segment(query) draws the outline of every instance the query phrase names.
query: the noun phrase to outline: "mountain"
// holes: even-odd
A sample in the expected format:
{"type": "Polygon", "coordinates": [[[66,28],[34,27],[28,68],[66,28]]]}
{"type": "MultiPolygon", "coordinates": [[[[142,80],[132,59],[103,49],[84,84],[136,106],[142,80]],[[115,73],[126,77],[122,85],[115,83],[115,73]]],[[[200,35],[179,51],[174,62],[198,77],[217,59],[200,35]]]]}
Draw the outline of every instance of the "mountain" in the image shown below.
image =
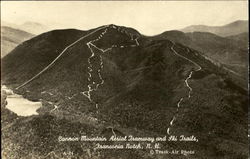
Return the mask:
{"type": "Polygon", "coordinates": [[[29,22],[26,22],[20,25],[19,26],[20,29],[24,30],[33,34],[37,34],[35,35],[39,34],[49,31],[50,29],[46,26],[42,24],[35,22],[27,21],[29,22]]]}
{"type": "Polygon", "coordinates": [[[10,27],[2,26],[1,29],[1,58],[3,57],[16,47],[18,45],[25,41],[34,37],[34,35],[30,33],[26,32],[22,30],[15,29],[10,27]]]}
{"type": "Polygon", "coordinates": [[[226,37],[226,38],[231,39],[237,41],[241,46],[242,44],[245,45],[247,48],[249,44],[249,33],[247,32],[243,32],[245,33],[241,33],[239,34],[226,37]]]}
{"type": "Polygon", "coordinates": [[[243,33],[239,35],[227,37],[221,37],[211,33],[205,32],[196,32],[184,33],[180,31],[176,31],[175,30],[171,31],[167,31],[154,37],[154,38],[159,39],[169,39],[173,41],[177,42],[190,47],[201,52],[201,53],[214,61],[219,63],[230,69],[235,72],[241,76],[246,80],[247,76],[248,58],[248,41],[246,35],[248,34],[244,33],[243,33]]]}
{"type": "Polygon", "coordinates": [[[229,24],[221,26],[215,26],[197,25],[192,25],[185,28],[180,31],[187,32],[209,32],[223,37],[235,35],[246,32],[248,32],[248,21],[246,20],[240,20],[233,22],[229,24]]]}
{"type": "MultiPolygon", "coordinates": [[[[121,159],[140,158],[162,158],[162,155],[151,155],[147,149],[119,150],[96,150],[92,147],[98,142],[58,142],[58,136],[77,136],[81,135],[92,136],[131,135],[141,137],[153,137],[175,135],[196,136],[200,142],[160,142],[161,149],[184,150],[188,148],[196,152],[191,158],[198,159],[205,157],[221,159],[228,158],[246,158],[248,154],[247,127],[247,93],[240,83],[240,78],[204,56],[199,51],[168,39],[148,37],[142,35],[132,28],[113,25],[107,25],[87,31],[69,29],[65,30],[56,30],[41,34],[25,42],[17,47],[2,59],[2,83],[24,97],[33,101],[41,100],[43,107],[38,110],[39,116],[17,117],[6,110],[2,121],[3,147],[12,147],[12,158],[28,157],[43,158],[55,156],[59,158],[72,158],[72,156],[64,156],[64,152],[69,150],[74,153],[74,157],[91,158],[117,158],[121,159]]],[[[7,148],[2,151],[8,157],[9,152],[7,148]]],[[[177,155],[172,158],[183,158],[183,155],[177,155]]],[[[105,143],[122,144],[122,142],[110,142],[105,143]]]]}

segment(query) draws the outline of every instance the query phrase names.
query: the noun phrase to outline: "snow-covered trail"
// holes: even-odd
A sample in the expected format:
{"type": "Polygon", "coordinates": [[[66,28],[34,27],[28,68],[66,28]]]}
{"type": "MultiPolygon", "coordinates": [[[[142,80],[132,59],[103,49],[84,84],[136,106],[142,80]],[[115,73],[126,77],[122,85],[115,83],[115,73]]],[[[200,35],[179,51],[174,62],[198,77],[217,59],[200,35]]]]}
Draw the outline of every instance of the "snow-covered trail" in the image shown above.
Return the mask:
{"type": "MultiPolygon", "coordinates": [[[[86,91],[81,92],[82,94],[88,98],[90,102],[94,102],[93,101],[91,97],[91,93],[92,91],[96,91],[100,85],[104,84],[104,81],[101,74],[101,70],[103,69],[103,62],[102,57],[99,53],[99,55],[96,53],[95,52],[92,47],[93,47],[99,51],[101,51],[101,53],[105,53],[105,52],[110,50],[109,48],[104,50],[100,48],[93,44],[93,42],[95,42],[101,39],[107,32],[107,27],[98,37],[97,39],[87,42],[87,45],[91,53],[90,57],[88,59],[88,81],[89,83],[87,87],[88,87],[88,90],[86,91]],[[94,66],[93,62],[92,62],[94,58],[98,58],[99,60],[98,65],[100,66],[94,66]],[[97,73],[99,78],[97,82],[94,78],[94,73],[97,73]],[[98,68],[96,71],[96,67],[98,68]]],[[[98,109],[98,104],[96,104],[96,108],[98,109]]]]}
{"type": "Polygon", "coordinates": [[[98,90],[99,87],[104,84],[105,81],[104,80],[102,76],[102,71],[104,66],[103,64],[103,60],[101,54],[110,51],[114,48],[120,48],[122,49],[128,47],[135,47],[140,45],[138,41],[139,36],[134,39],[133,40],[133,35],[128,33],[127,32],[122,30],[118,27],[114,26],[110,26],[114,29],[115,29],[120,32],[123,33],[125,32],[126,35],[130,37],[131,41],[133,41],[136,43],[126,46],[122,45],[114,44],[109,47],[105,49],[100,48],[95,45],[94,42],[96,42],[102,39],[108,31],[108,28],[107,28],[95,39],[88,42],[87,41],[87,45],[91,53],[90,57],[88,59],[88,87],[87,85],[88,90],[81,92],[85,97],[87,97],[90,102],[95,103],[95,106],[97,110],[99,108],[99,105],[96,103],[98,102],[93,101],[92,95],[91,93],[98,90]],[[99,59],[97,64],[94,64],[93,61],[94,58],[99,59]],[[101,52],[102,53],[97,53],[93,50],[95,49],[101,52]],[[95,77],[98,77],[98,79],[93,78],[95,77]]]}
{"type": "MultiPolygon", "coordinates": [[[[199,65],[195,62],[181,55],[174,49],[175,44],[173,41],[172,44],[173,44],[171,48],[172,52],[176,54],[178,56],[182,58],[187,60],[192,63],[196,66],[198,67],[198,68],[192,71],[191,70],[188,76],[185,80],[185,82],[184,82],[186,87],[189,89],[187,98],[188,100],[191,96],[191,94],[193,90],[191,86],[189,85],[188,81],[192,76],[193,72],[196,72],[201,70],[202,69],[200,65],[199,65]]],[[[167,129],[167,134],[170,135],[170,130],[174,123],[174,122],[177,118],[177,117],[179,110],[181,104],[184,98],[183,97],[178,101],[177,106],[176,112],[172,118],[172,119],[169,124],[169,127],[167,129]]],[[[189,51],[191,50],[187,49],[188,52],[191,52],[189,51]]]]}

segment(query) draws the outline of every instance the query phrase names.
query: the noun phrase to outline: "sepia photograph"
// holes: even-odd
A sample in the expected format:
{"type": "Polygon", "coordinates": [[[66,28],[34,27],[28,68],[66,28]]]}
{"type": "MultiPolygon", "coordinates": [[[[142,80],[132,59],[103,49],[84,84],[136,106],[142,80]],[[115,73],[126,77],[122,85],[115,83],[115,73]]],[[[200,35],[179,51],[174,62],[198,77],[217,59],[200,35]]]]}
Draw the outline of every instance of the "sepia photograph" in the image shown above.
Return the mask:
{"type": "Polygon", "coordinates": [[[6,159],[249,159],[250,125],[248,121],[250,117],[249,110],[249,41],[248,0],[209,1],[197,0],[192,1],[184,0],[169,1],[1,1],[1,158],[6,159]]]}

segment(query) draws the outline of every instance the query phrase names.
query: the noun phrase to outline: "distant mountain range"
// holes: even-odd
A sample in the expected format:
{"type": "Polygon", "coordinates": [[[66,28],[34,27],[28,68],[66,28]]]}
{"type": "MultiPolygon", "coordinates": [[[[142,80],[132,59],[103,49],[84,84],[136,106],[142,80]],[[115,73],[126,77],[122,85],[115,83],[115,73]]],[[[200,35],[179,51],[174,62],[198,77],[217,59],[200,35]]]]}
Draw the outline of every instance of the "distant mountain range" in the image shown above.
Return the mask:
{"type": "Polygon", "coordinates": [[[20,44],[25,41],[28,40],[38,34],[40,34],[49,31],[49,27],[48,29],[46,26],[39,23],[33,22],[26,22],[20,25],[3,21],[1,23],[1,58],[3,57],[16,47],[19,43],[20,44]]]}
{"type": "MultiPolygon", "coordinates": [[[[169,149],[183,150],[188,147],[196,151],[191,159],[212,158],[220,159],[231,158],[247,158],[248,154],[247,125],[247,84],[241,77],[225,68],[223,64],[217,62],[209,57],[218,57],[222,60],[221,51],[231,59],[235,58],[237,62],[243,61],[247,53],[243,51],[247,46],[236,46],[234,37],[225,38],[209,33],[185,33],[177,31],[167,32],[154,37],[144,36],[134,29],[115,25],[106,25],[86,31],[71,29],[50,31],[39,35],[19,45],[2,59],[2,83],[32,101],[40,100],[43,104],[38,116],[22,117],[9,116],[9,112],[2,114],[3,119],[2,133],[11,135],[3,137],[4,148],[10,145],[18,145],[18,148],[12,149],[9,158],[16,154],[17,158],[27,157],[32,151],[36,158],[54,158],[47,154],[61,156],[65,150],[71,150],[76,158],[89,158],[88,156],[99,158],[93,150],[93,144],[76,142],[71,144],[64,142],[58,143],[58,136],[78,136],[82,134],[89,136],[110,136],[116,134],[139,136],[157,136],[182,135],[189,136],[194,134],[200,141],[192,145],[188,142],[162,142],[160,147],[164,150],[169,149]]],[[[142,150],[106,151],[101,154],[103,158],[116,158],[123,159],[138,158],[159,159],[163,156],[152,155],[142,150]]],[[[184,155],[175,155],[175,159],[182,159],[184,155]]]]}
{"type": "Polygon", "coordinates": [[[10,27],[4,26],[2,26],[1,29],[1,58],[8,54],[11,51],[18,45],[27,40],[30,39],[36,35],[29,33],[22,30],[16,29],[10,27]]]}
{"type": "Polygon", "coordinates": [[[49,31],[50,29],[46,26],[42,24],[35,22],[27,22],[23,23],[21,26],[20,24],[20,29],[24,30],[33,34],[37,34],[36,35],[49,31]]]}
{"type": "Polygon", "coordinates": [[[248,21],[246,20],[239,20],[234,22],[233,22],[229,24],[221,26],[213,26],[199,25],[195,25],[189,26],[181,30],[181,31],[186,32],[208,32],[213,33],[220,36],[224,37],[229,36],[240,34],[246,32],[248,32],[248,21]]]}
{"type": "Polygon", "coordinates": [[[30,21],[26,22],[25,22],[22,24],[16,24],[4,21],[2,21],[1,24],[1,26],[5,26],[10,27],[16,29],[22,30],[32,34],[36,35],[46,32],[50,30],[50,28],[42,24],[35,22],[30,21]]]}

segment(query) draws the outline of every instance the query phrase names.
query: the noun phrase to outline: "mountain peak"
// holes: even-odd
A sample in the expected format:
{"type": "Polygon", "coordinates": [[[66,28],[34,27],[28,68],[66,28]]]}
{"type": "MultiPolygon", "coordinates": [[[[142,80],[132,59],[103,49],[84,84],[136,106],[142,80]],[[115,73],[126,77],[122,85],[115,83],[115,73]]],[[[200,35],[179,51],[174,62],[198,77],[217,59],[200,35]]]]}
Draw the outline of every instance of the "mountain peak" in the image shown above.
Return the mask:
{"type": "Polygon", "coordinates": [[[142,35],[135,29],[130,27],[121,26],[113,24],[109,24],[109,26],[108,24],[109,28],[117,29],[118,31],[125,32],[135,35],[140,36],[142,35]]]}

